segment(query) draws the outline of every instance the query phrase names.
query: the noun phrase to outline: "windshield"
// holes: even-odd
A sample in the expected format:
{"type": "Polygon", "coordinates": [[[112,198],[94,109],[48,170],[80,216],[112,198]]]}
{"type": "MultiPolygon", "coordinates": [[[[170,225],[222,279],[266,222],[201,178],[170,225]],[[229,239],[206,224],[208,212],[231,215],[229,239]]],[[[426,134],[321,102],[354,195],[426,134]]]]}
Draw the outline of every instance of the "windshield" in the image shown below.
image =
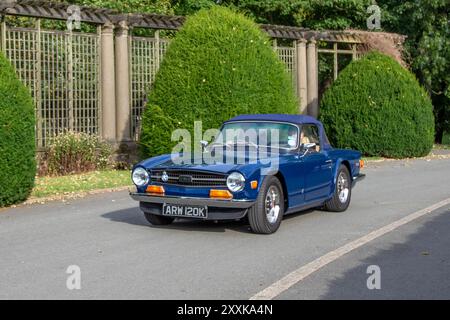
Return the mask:
{"type": "Polygon", "coordinates": [[[222,128],[219,135],[211,145],[223,145],[227,146],[240,145],[248,145],[254,147],[281,148],[290,150],[298,147],[299,130],[297,126],[288,123],[266,122],[259,122],[255,121],[249,122],[238,122],[226,123],[222,128]]]}

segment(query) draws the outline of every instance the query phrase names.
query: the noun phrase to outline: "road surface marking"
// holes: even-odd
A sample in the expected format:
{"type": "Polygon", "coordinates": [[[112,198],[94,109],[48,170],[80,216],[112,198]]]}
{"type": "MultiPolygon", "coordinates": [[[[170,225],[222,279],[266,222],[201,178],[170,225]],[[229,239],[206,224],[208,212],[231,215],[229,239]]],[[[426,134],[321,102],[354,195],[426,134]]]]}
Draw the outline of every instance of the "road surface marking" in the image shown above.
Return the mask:
{"type": "Polygon", "coordinates": [[[305,265],[292,272],[250,298],[250,300],[268,300],[273,299],[297,283],[301,281],[316,271],[346,254],[404,225],[410,222],[428,214],[440,208],[450,204],[450,198],[413,213],[390,224],[380,228],[341,247],[328,253],[305,265]]]}

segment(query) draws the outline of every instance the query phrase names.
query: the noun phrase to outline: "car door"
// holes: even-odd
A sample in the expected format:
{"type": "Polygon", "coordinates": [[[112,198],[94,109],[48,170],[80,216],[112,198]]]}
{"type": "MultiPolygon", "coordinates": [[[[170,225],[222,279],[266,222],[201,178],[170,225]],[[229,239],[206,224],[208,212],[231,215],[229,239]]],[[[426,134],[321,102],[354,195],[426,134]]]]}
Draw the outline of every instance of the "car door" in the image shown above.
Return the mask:
{"type": "Polygon", "coordinates": [[[304,194],[304,198],[305,202],[312,202],[324,199],[329,195],[332,177],[332,162],[329,158],[326,152],[322,150],[318,127],[315,125],[302,125],[302,132],[301,143],[316,143],[316,148],[312,148],[307,151],[302,158],[302,163],[305,181],[304,182],[305,187],[304,194]]]}

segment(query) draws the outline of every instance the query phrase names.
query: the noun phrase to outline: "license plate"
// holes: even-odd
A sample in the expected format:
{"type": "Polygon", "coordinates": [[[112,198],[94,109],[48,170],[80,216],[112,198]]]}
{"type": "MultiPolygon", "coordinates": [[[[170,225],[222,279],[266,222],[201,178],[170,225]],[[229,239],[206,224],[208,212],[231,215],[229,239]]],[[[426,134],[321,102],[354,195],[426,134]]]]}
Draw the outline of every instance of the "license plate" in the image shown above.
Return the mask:
{"type": "Polygon", "coordinates": [[[162,214],[166,216],[180,217],[199,218],[206,219],[208,216],[208,211],[207,206],[191,206],[181,205],[163,204],[163,207],[162,214]]]}

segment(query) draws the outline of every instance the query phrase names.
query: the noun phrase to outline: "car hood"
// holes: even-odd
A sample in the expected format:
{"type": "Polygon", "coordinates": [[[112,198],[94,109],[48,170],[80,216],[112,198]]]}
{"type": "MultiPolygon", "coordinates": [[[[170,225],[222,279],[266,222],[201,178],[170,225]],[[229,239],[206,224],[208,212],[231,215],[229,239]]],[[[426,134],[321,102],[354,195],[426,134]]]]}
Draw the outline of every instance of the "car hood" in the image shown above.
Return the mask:
{"type": "Polygon", "coordinates": [[[192,159],[191,163],[186,163],[180,164],[177,158],[176,157],[170,158],[158,164],[153,166],[154,169],[171,169],[190,170],[194,170],[209,171],[221,173],[228,173],[232,171],[238,170],[242,165],[237,164],[217,163],[210,164],[202,163],[202,159],[192,159]]]}
{"type": "Polygon", "coordinates": [[[231,163],[225,162],[206,163],[201,159],[191,158],[190,161],[186,161],[182,164],[178,155],[165,155],[156,157],[145,160],[138,165],[143,166],[148,169],[168,169],[191,170],[195,170],[212,172],[223,173],[225,174],[234,171],[238,171],[248,176],[256,170],[270,166],[270,160],[275,161],[279,161],[279,157],[265,157],[263,161],[255,161],[254,158],[249,158],[248,155],[243,158],[235,158],[231,163]]]}

